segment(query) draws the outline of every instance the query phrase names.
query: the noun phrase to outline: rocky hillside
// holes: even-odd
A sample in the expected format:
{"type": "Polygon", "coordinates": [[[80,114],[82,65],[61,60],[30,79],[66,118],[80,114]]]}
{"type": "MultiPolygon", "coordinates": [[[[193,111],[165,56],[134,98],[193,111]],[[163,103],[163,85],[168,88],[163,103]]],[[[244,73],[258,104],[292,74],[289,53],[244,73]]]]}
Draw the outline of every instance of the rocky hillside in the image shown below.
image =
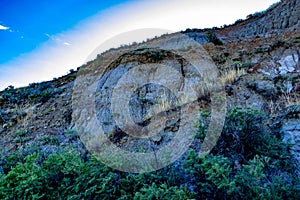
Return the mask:
{"type": "MultiPolygon", "coordinates": [[[[298,175],[300,155],[300,0],[284,0],[265,11],[249,15],[247,19],[226,27],[205,30],[193,29],[159,37],[142,43],[110,50],[65,76],[48,82],[30,84],[28,87],[20,88],[9,87],[0,93],[0,197],[6,199],[24,198],[31,199],[35,196],[43,199],[63,197],[67,198],[84,199],[105,198],[110,199],[143,199],[147,198],[168,199],[186,199],[190,198],[203,199],[238,199],[246,197],[259,199],[280,198],[300,199],[298,175]],[[111,143],[126,151],[144,153],[155,152],[176,138],[181,126],[187,127],[186,132],[196,133],[187,151],[182,152],[176,162],[158,171],[141,175],[119,172],[94,163],[89,151],[96,146],[83,134],[94,120],[98,122],[111,143]],[[133,119],[134,126],[121,128],[116,119],[123,120],[113,112],[122,110],[126,105],[114,98],[118,84],[135,66],[152,65],[170,66],[183,77],[191,88],[197,93],[197,99],[193,95],[174,96],[171,90],[158,84],[146,84],[135,89],[130,97],[119,95],[120,99],[128,98],[130,107],[128,116],[133,119]],[[210,154],[201,160],[196,154],[202,146],[214,116],[214,91],[223,90],[227,111],[224,115],[224,126],[220,137],[210,154]],[[145,138],[140,136],[149,124],[156,127],[151,121],[156,118],[150,115],[154,109],[163,116],[165,127],[156,134],[145,138]],[[204,76],[195,77],[193,66],[198,58],[192,55],[201,55],[204,76]],[[218,89],[206,83],[206,75],[218,81],[218,89]],[[192,98],[195,107],[187,107],[184,100],[192,98]],[[49,157],[60,164],[52,171],[49,157]],[[118,107],[111,109],[112,101],[118,102],[118,107]],[[91,170],[91,174],[83,173],[87,169],[91,170]],[[89,119],[91,112],[96,119],[89,119]],[[128,135],[125,130],[134,131],[128,135]],[[163,100],[161,93],[168,99],[163,100]],[[23,175],[32,173],[32,177],[23,175]],[[70,161],[70,156],[77,161],[70,161]],[[19,185],[11,184],[20,181],[19,185]],[[88,182],[85,186],[81,181],[88,182]]],[[[185,89],[181,82],[164,71],[153,73],[163,79],[172,79],[174,86],[185,89]]],[[[131,90],[131,85],[119,89],[118,95],[125,90],[131,90]]],[[[179,147],[185,145],[186,140],[176,140],[179,147]]],[[[118,161],[119,157],[109,162],[111,167],[118,168],[112,163],[118,161]]],[[[152,71],[143,67],[149,77],[152,71]]],[[[133,169],[125,172],[138,172],[133,169]]]]}
{"type": "Polygon", "coordinates": [[[259,12],[252,14],[248,15],[248,20],[244,21],[239,20],[232,26],[224,28],[221,32],[225,32],[231,38],[238,39],[242,39],[254,37],[273,37],[287,31],[294,31],[299,29],[300,10],[300,6],[298,0],[289,0],[287,1],[281,1],[280,3],[276,3],[270,7],[267,11],[259,12]]]}

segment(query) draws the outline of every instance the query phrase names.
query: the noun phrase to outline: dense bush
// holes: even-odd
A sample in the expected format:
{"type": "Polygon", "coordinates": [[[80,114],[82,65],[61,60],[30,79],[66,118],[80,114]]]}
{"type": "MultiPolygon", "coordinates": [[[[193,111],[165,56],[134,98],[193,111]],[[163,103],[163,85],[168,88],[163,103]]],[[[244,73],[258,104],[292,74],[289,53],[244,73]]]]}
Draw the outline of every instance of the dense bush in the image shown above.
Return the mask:
{"type": "Polygon", "coordinates": [[[187,172],[191,174],[192,178],[190,183],[197,187],[193,190],[200,198],[224,199],[228,198],[233,199],[299,199],[300,195],[300,183],[299,178],[295,175],[293,170],[282,171],[278,170],[276,160],[272,160],[270,157],[256,155],[252,160],[250,160],[245,164],[241,166],[237,166],[236,163],[232,163],[227,157],[210,155],[200,159],[194,150],[190,150],[190,153],[184,165],[187,172]]]}
{"type": "MultiPolygon", "coordinates": [[[[136,199],[259,199],[300,199],[300,181],[297,177],[288,146],[282,142],[280,135],[273,133],[266,125],[266,115],[259,111],[250,109],[235,108],[229,111],[226,119],[226,123],[220,139],[215,149],[209,154],[202,158],[199,157],[197,151],[190,149],[188,154],[172,165],[151,173],[133,174],[116,171],[106,166],[91,156],[82,155],[74,151],[59,150],[55,153],[50,154],[43,154],[40,150],[26,151],[26,153],[16,152],[1,158],[0,171],[0,199],[136,199]]],[[[205,110],[200,113],[200,121],[198,124],[199,131],[195,140],[203,140],[206,134],[207,124],[210,119],[210,112],[205,110]]],[[[28,134],[21,130],[14,133],[15,137],[22,137],[28,134]]]]}
{"type": "Polygon", "coordinates": [[[285,161],[290,162],[290,157],[289,148],[288,144],[283,143],[280,135],[274,134],[274,130],[272,130],[265,124],[268,124],[267,115],[259,110],[249,109],[251,108],[244,109],[237,107],[228,112],[223,130],[220,138],[217,145],[213,150],[213,153],[216,154],[223,155],[229,158],[239,159],[245,161],[254,158],[255,155],[261,155],[279,159],[283,162],[285,161]]]}
{"type": "Polygon", "coordinates": [[[135,200],[154,199],[173,200],[191,199],[192,198],[196,195],[195,194],[190,192],[185,188],[179,187],[181,188],[175,187],[170,187],[165,184],[161,184],[160,187],[153,183],[151,186],[142,188],[140,191],[135,194],[134,199],[135,200]]]}
{"type": "Polygon", "coordinates": [[[89,156],[86,160],[74,152],[66,153],[55,153],[46,158],[42,155],[35,153],[28,155],[22,160],[17,152],[7,157],[7,163],[4,165],[5,169],[4,175],[0,178],[0,199],[134,199],[142,199],[149,197],[160,199],[178,199],[186,197],[192,197],[193,193],[190,192],[184,187],[177,186],[178,177],[166,176],[169,173],[165,170],[172,171],[167,168],[153,173],[137,174],[131,174],[118,172],[111,169],[101,163],[94,158],[89,156]]]}
{"type": "MultiPolygon", "coordinates": [[[[191,149],[184,165],[185,171],[191,175],[190,184],[196,187],[194,191],[202,198],[221,198],[240,199],[244,198],[249,199],[299,199],[300,195],[300,184],[299,179],[295,172],[295,166],[290,151],[290,146],[282,141],[280,134],[268,127],[267,115],[258,110],[248,109],[244,109],[237,107],[228,112],[224,128],[217,145],[210,154],[201,159],[195,151],[191,149]]],[[[198,123],[198,136],[202,141],[206,134],[208,116],[201,112],[200,119],[198,123]]]]}
{"type": "Polygon", "coordinates": [[[72,199],[104,199],[113,198],[116,192],[115,187],[118,180],[118,174],[112,172],[105,166],[100,163],[93,160],[86,162],[78,155],[74,153],[52,154],[47,158],[43,160],[41,155],[34,153],[34,154],[27,156],[24,163],[19,163],[0,180],[0,199],[64,199],[68,197],[72,199]]]}

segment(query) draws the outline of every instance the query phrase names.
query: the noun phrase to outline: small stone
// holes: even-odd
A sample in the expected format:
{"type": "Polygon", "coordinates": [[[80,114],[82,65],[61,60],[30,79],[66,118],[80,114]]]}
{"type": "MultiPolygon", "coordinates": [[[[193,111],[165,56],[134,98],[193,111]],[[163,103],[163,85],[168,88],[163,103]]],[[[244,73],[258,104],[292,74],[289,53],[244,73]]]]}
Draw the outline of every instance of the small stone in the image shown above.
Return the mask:
{"type": "Polygon", "coordinates": [[[150,141],[156,142],[160,142],[162,139],[162,137],[158,135],[156,135],[150,138],[152,140],[150,141]]]}

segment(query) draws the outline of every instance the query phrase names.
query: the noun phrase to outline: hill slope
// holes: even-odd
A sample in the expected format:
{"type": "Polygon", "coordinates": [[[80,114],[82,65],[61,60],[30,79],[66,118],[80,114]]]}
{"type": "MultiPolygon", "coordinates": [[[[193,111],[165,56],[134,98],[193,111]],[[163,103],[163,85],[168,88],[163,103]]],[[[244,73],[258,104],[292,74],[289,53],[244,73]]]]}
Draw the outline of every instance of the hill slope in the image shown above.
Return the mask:
{"type": "MultiPolygon", "coordinates": [[[[94,60],[63,77],[48,82],[32,84],[27,87],[17,89],[10,87],[0,93],[0,152],[1,156],[0,169],[0,197],[9,199],[18,198],[33,198],[34,194],[41,198],[73,197],[80,199],[107,198],[135,198],[140,199],[154,197],[159,198],[194,198],[223,199],[228,198],[239,199],[245,196],[251,198],[300,198],[300,192],[297,180],[300,157],[299,153],[300,147],[300,106],[300,0],[285,0],[262,13],[253,14],[247,19],[221,29],[188,30],[156,38],[140,44],[110,50],[100,55],[94,60]],[[180,105],[168,113],[168,118],[165,129],[157,136],[146,138],[137,138],[126,133],[117,127],[112,111],[108,111],[111,104],[113,92],[121,76],[125,76],[133,66],[155,63],[172,66],[185,77],[189,77],[191,85],[201,89],[197,79],[193,79],[193,72],[188,61],[181,56],[174,53],[173,48],[185,55],[193,55],[196,50],[191,47],[181,49],[177,46],[184,46],[191,38],[201,44],[202,57],[215,64],[216,70],[214,75],[218,77],[226,94],[227,110],[225,125],[217,144],[212,150],[210,155],[203,159],[198,158],[195,154],[200,148],[208,129],[211,115],[213,92],[208,89],[196,101],[200,109],[196,128],[195,138],[188,151],[173,164],[159,171],[137,175],[115,171],[96,162],[89,156],[88,145],[84,144],[84,136],[78,128],[78,119],[89,124],[89,119],[73,105],[80,96],[79,87],[83,87],[82,94],[95,84],[78,85],[78,81],[85,80],[88,72],[94,72],[89,77],[94,78],[103,70],[100,66],[108,62],[103,76],[96,83],[98,92],[93,100],[97,114],[97,118],[109,139],[116,146],[131,152],[154,152],[164,146],[173,139],[179,128],[180,120],[170,120],[179,117],[185,105],[180,105]],[[111,55],[121,55],[116,58],[111,55]],[[164,49],[157,48],[164,45],[164,49]]],[[[140,126],[147,125],[147,114],[151,109],[149,105],[158,104],[157,94],[163,88],[148,86],[139,88],[131,98],[132,116],[140,126]]],[[[169,96],[172,106],[177,105],[176,98],[163,89],[169,96]]]]}

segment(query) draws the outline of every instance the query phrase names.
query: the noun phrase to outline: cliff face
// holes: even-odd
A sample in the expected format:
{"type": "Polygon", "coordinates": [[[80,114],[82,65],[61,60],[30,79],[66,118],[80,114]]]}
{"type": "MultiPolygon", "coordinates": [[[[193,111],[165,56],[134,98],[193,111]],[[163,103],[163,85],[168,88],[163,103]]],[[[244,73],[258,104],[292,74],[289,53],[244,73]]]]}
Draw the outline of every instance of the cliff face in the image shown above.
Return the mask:
{"type": "Polygon", "coordinates": [[[300,25],[300,0],[283,0],[278,4],[277,4],[266,12],[258,13],[259,14],[250,15],[248,20],[238,23],[232,27],[228,27],[221,31],[228,32],[228,36],[231,38],[239,38],[239,39],[258,36],[263,37],[269,37],[272,35],[277,35],[289,31],[294,31],[299,29],[300,25]]]}

